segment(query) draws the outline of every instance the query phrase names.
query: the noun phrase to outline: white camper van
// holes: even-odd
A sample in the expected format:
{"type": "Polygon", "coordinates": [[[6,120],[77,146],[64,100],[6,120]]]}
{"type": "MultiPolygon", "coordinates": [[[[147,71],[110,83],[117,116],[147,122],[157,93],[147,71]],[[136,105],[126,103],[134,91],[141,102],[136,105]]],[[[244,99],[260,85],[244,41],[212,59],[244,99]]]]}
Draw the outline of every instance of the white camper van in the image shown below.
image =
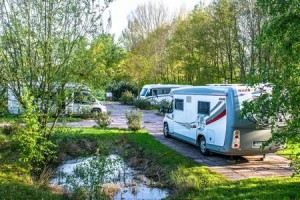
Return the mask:
{"type": "Polygon", "coordinates": [[[150,103],[160,102],[164,100],[169,101],[171,101],[171,97],[169,95],[172,89],[189,86],[190,85],[185,85],[167,84],[149,84],[151,85],[147,85],[143,86],[142,90],[140,91],[139,98],[143,99],[147,99],[150,103]]]}
{"type": "Polygon", "coordinates": [[[210,152],[214,152],[227,155],[247,155],[264,154],[274,152],[285,147],[282,145],[276,145],[274,142],[262,149],[261,145],[271,137],[271,131],[269,127],[262,128],[258,129],[255,123],[248,120],[239,118],[243,102],[253,100],[253,89],[242,85],[210,85],[206,86],[201,86],[175,89],[170,94],[172,97],[172,102],[166,113],[164,120],[164,137],[174,137],[190,143],[199,146],[201,155],[209,155],[210,152]]]}
{"type": "MultiPolygon", "coordinates": [[[[99,100],[91,94],[90,90],[86,89],[83,89],[79,92],[73,92],[70,98],[70,100],[66,99],[67,104],[66,107],[65,113],[68,114],[82,114],[88,112],[107,112],[106,106],[102,104],[99,100]]],[[[10,114],[22,114],[23,110],[17,99],[13,93],[9,88],[8,90],[8,110],[10,114]]]]}

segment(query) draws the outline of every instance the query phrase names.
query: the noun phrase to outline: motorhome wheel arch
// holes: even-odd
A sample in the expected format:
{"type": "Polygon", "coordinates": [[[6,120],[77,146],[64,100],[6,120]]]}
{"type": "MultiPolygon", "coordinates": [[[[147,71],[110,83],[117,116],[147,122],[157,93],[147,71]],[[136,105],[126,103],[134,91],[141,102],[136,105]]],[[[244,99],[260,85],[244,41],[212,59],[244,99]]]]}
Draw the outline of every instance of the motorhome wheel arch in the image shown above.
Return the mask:
{"type": "Polygon", "coordinates": [[[198,146],[201,154],[208,155],[210,151],[228,155],[251,155],[271,153],[283,148],[285,146],[272,143],[262,149],[262,144],[271,138],[271,129],[268,127],[263,127],[258,129],[256,124],[246,119],[240,119],[240,115],[242,107],[242,102],[252,100],[252,89],[245,86],[236,85],[234,86],[213,86],[204,86],[181,88],[173,90],[170,94],[172,97],[172,103],[168,113],[166,113],[164,120],[164,135],[167,137],[171,136],[198,146]]]}

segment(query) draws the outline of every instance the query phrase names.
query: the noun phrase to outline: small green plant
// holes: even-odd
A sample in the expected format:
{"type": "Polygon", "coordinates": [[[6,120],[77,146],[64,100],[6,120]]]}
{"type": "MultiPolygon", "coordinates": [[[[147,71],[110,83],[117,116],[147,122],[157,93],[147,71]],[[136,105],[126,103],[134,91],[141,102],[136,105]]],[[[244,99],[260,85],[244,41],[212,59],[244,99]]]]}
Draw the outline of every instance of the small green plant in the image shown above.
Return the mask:
{"type": "Polygon", "coordinates": [[[93,115],[93,117],[96,123],[100,128],[104,128],[108,127],[111,123],[111,117],[110,119],[111,112],[109,111],[107,112],[95,112],[93,115]]]}
{"type": "Polygon", "coordinates": [[[135,98],[133,94],[131,94],[133,93],[129,91],[125,91],[122,95],[120,99],[120,102],[123,104],[128,105],[132,105],[134,104],[135,98]]]}
{"type": "Polygon", "coordinates": [[[142,127],[142,121],[143,113],[141,112],[137,109],[133,110],[127,110],[125,113],[127,121],[128,129],[135,131],[140,130],[142,127]]]}
{"type": "Polygon", "coordinates": [[[145,110],[149,110],[153,108],[153,107],[149,101],[145,99],[135,99],[134,104],[135,107],[139,109],[145,110]]]}
{"type": "Polygon", "coordinates": [[[103,190],[105,183],[114,182],[113,178],[114,174],[118,174],[122,160],[118,157],[111,156],[107,157],[103,156],[98,156],[92,158],[86,162],[84,162],[75,167],[72,174],[68,174],[60,173],[62,182],[72,193],[72,199],[76,199],[79,197],[84,197],[84,199],[107,199],[107,193],[103,190]]]}

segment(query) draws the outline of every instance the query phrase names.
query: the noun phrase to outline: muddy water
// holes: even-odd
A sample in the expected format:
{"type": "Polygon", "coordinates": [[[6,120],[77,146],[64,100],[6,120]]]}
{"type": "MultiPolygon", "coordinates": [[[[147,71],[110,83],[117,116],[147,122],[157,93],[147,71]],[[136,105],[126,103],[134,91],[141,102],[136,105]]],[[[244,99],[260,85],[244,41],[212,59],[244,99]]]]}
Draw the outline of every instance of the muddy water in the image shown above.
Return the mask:
{"type": "Polygon", "coordinates": [[[109,185],[117,189],[113,192],[112,199],[162,199],[168,196],[168,191],[164,189],[152,187],[149,185],[156,185],[153,182],[144,176],[141,171],[135,170],[129,167],[120,156],[113,154],[101,159],[95,156],[86,158],[71,160],[67,161],[57,168],[57,176],[51,180],[51,184],[60,186],[67,189],[70,192],[79,187],[92,188],[101,185],[104,187],[109,185]]]}

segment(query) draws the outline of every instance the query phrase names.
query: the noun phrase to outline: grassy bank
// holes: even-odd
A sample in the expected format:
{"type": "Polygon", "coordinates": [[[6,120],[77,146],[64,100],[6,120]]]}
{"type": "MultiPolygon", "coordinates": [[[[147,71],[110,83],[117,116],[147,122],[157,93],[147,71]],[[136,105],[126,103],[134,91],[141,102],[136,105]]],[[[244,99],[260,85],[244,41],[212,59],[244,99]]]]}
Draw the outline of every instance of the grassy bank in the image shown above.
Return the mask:
{"type": "MultiPolygon", "coordinates": [[[[150,135],[143,131],[136,133],[118,129],[104,129],[86,128],[84,129],[62,129],[56,132],[52,139],[58,146],[58,157],[52,162],[57,165],[64,160],[76,157],[94,154],[104,154],[117,153],[123,156],[129,164],[137,168],[144,169],[145,174],[152,179],[160,182],[162,187],[166,187],[170,189],[171,198],[176,199],[300,199],[300,177],[287,178],[249,179],[241,181],[231,181],[204,166],[200,166],[189,159],[182,156],[158,142],[150,135]]],[[[10,136],[0,135],[0,198],[11,199],[57,199],[66,198],[62,195],[54,194],[52,190],[48,190],[41,186],[36,182],[32,181],[32,177],[26,169],[18,165],[17,156],[13,152],[9,152],[10,136]]]]}
{"type": "Polygon", "coordinates": [[[18,162],[18,155],[13,150],[11,141],[11,137],[0,133],[0,199],[11,200],[20,200],[25,199],[23,200],[34,199],[51,199],[55,200],[64,199],[64,195],[57,195],[43,187],[39,187],[38,184],[33,183],[33,179],[31,175],[29,170],[18,162]]]}

